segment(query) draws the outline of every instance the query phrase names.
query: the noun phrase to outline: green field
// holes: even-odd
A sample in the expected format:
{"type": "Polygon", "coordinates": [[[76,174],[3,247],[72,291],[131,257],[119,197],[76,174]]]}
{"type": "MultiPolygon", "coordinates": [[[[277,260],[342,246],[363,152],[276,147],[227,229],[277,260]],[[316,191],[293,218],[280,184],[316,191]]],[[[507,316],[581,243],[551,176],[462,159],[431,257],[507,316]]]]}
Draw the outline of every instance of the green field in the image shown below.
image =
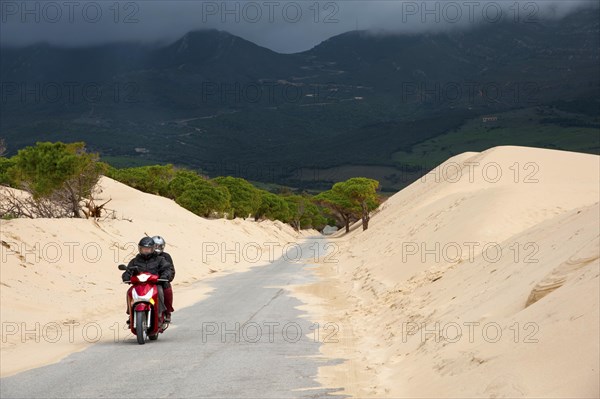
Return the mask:
{"type": "Polygon", "coordinates": [[[470,120],[459,128],[447,133],[424,141],[415,145],[408,152],[402,151],[395,152],[391,159],[399,165],[424,166],[434,167],[452,156],[469,151],[479,152],[495,146],[506,145],[524,146],[555,149],[596,154],[600,154],[600,122],[598,117],[569,113],[547,107],[536,107],[495,114],[497,121],[483,122],[481,117],[470,120]]]}

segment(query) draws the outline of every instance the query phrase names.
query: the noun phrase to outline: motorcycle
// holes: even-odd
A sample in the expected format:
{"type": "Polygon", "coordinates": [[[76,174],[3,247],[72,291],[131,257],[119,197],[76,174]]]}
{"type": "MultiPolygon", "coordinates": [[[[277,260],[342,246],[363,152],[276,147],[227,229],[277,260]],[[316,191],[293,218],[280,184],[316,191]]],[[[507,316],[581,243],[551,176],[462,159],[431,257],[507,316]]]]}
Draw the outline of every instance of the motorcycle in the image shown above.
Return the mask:
{"type": "MultiPolygon", "coordinates": [[[[164,313],[160,311],[158,284],[162,282],[168,282],[168,280],[160,279],[158,275],[145,272],[141,272],[131,277],[130,281],[124,283],[132,284],[132,288],[128,292],[129,301],[130,305],[129,312],[130,317],[129,324],[131,332],[136,335],[138,344],[145,344],[145,335],[150,340],[156,340],[159,334],[164,332],[168,327],[169,323],[164,322],[164,313]]],[[[126,270],[126,265],[119,265],[118,270],[126,270]]]]}

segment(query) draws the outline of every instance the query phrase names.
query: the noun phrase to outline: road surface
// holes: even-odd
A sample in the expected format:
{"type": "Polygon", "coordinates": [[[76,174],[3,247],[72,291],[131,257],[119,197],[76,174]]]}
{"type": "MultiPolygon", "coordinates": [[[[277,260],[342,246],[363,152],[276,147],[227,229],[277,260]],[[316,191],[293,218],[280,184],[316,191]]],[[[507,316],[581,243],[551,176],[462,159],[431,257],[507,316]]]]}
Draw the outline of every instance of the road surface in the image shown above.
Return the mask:
{"type": "MultiPolygon", "coordinates": [[[[81,352],[72,354],[58,363],[20,373],[0,380],[0,398],[27,397],[72,398],[95,397],[176,398],[185,397],[220,398],[329,398],[340,389],[325,389],[314,380],[319,366],[336,363],[343,360],[325,360],[319,354],[319,347],[329,332],[319,325],[317,338],[316,327],[297,306],[303,304],[285,288],[289,285],[309,283],[317,278],[308,269],[307,259],[296,260],[295,249],[290,249],[288,259],[282,257],[268,265],[255,267],[246,272],[235,273],[215,279],[212,285],[214,289],[205,300],[174,313],[172,326],[156,340],[139,346],[133,336],[125,331],[118,339],[98,343],[81,352]]],[[[320,256],[326,240],[313,238],[300,243],[302,259],[314,256],[316,245],[320,245],[320,256]]]]}

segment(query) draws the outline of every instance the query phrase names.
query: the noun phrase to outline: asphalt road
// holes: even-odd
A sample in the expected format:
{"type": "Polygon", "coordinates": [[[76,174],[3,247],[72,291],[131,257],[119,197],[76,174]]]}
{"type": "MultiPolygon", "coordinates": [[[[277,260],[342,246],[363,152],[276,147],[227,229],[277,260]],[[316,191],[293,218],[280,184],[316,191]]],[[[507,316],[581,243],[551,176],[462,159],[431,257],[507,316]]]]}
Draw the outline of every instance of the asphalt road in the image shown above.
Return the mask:
{"type": "MultiPolygon", "coordinates": [[[[156,340],[139,346],[133,336],[124,331],[123,336],[108,342],[100,342],[81,352],[70,355],[58,363],[24,372],[0,380],[0,398],[37,397],[65,398],[102,397],[168,398],[191,397],[214,398],[316,398],[331,397],[338,389],[325,389],[314,380],[319,366],[338,362],[342,359],[328,361],[319,356],[319,347],[326,338],[331,339],[332,329],[318,328],[295,307],[303,304],[284,287],[289,285],[308,283],[316,278],[307,268],[306,260],[295,260],[298,248],[290,250],[288,260],[283,257],[268,265],[255,267],[246,272],[232,274],[215,279],[213,284],[214,290],[205,300],[174,313],[172,326],[156,340]]],[[[302,242],[300,249],[303,259],[315,254],[315,245],[320,245],[322,256],[325,240],[316,238],[302,242]]]]}

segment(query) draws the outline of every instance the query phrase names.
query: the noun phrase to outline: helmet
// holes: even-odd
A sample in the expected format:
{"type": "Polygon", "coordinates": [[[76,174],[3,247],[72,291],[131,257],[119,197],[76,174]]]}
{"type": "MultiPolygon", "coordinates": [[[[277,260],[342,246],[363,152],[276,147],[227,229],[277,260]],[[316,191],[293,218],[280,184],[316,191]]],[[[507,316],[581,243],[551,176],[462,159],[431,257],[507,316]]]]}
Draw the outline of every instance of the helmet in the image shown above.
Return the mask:
{"type": "Polygon", "coordinates": [[[154,250],[154,240],[149,237],[145,237],[140,240],[140,241],[138,245],[138,250],[141,255],[146,258],[150,257],[153,254],[154,250]]]}
{"type": "Polygon", "coordinates": [[[155,236],[151,238],[153,239],[155,245],[154,246],[155,251],[160,254],[161,253],[163,252],[166,245],[166,242],[163,237],[159,236],[155,236]]]}

